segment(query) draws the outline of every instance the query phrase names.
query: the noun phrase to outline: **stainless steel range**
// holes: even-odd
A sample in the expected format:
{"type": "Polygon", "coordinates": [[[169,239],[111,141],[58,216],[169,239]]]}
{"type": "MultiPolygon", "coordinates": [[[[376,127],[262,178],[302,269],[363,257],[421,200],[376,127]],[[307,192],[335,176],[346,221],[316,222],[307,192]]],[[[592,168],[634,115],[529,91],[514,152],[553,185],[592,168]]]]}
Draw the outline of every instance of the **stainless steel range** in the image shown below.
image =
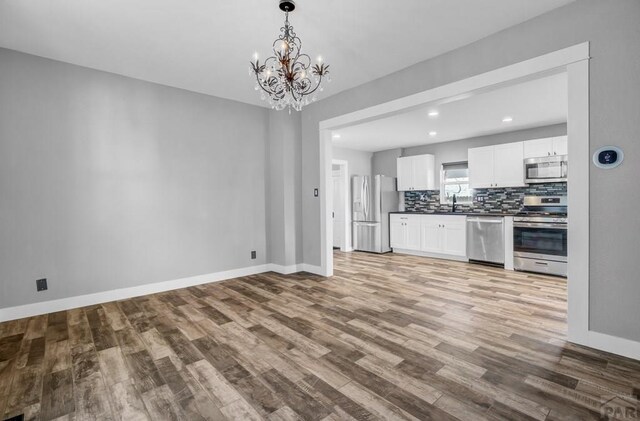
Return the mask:
{"type": "Polygon", "coordinates": [[[562,276],[567,277],[567,207],[566,196],[525,196],[523,210],[514,217],[514,269],[519,270],[562,276]]]}

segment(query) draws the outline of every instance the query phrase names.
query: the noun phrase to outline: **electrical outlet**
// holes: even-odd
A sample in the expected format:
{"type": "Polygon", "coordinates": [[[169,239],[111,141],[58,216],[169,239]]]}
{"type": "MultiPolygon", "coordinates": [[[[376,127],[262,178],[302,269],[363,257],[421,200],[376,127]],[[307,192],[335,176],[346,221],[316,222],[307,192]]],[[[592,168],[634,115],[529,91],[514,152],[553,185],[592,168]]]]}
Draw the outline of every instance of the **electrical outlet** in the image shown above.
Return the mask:
{"type": "Polygon", "coordinates": [[[39,292],[44,291],[48,289],[47,283],[47,279],[45,278],[41,279],[36,280],[37,292],[39,292]]]}
{"type": "Polygon", "coordinates": [[[251,259],[256,259],[257,257],[257,252],[255,251],[251,251],[251,259]]]}

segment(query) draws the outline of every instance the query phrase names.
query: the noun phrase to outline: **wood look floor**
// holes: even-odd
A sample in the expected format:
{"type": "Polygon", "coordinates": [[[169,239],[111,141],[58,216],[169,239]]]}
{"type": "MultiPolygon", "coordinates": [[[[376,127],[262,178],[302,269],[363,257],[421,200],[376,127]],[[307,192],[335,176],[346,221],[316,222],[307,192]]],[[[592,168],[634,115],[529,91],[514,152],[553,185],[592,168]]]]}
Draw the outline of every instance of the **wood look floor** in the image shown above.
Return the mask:
{"type": "Polygon", "coordinates": [[[479,419],[536,420],[599,419],[602,397],[640,394],[640,363],[566,343],[566,280],[467,264],[391,254],[335,253],[336,273],[331,279],[305,274],[286,276],[269,273],[0,324],[0,419],[24,413],[26,419],[219,420],[267,420],[479,419]]]}

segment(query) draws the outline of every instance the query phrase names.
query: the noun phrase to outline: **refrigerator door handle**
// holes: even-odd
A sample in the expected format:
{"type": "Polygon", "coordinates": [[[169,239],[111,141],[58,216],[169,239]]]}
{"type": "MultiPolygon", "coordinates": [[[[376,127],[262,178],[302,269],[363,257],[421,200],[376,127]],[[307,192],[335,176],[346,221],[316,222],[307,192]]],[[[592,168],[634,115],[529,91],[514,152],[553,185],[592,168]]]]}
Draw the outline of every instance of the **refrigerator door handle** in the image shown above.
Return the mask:
{"type": "Polygon", "coordinates": [[[368,221],[370,215],[369,214],[369,204],[370,200],[369,191],[369,187],[368,178],[364,177],[366,178],[363,178],[363,208],[365,217],[368,221]]]}
{"type": "Polygon", "coordinates": [[[375,226],[379,225],[379,223],[373,222],[353,222],[358,226],[375,226]]]}

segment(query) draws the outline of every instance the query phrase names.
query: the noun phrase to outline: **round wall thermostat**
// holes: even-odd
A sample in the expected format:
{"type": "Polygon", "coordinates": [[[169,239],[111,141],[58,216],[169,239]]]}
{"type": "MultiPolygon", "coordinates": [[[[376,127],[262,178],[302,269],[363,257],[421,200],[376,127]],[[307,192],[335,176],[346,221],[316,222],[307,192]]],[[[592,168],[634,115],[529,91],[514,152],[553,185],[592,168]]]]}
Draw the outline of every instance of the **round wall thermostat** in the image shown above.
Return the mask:
{"type": "Polygon", "coordinates": [[[596,167],[604,169],[610,169],[618,167],[623,161],[624,157],[624,153],[620,148],[613,146],[605,146],[596,150],[593,155],[593,162],[596,167]]]}

